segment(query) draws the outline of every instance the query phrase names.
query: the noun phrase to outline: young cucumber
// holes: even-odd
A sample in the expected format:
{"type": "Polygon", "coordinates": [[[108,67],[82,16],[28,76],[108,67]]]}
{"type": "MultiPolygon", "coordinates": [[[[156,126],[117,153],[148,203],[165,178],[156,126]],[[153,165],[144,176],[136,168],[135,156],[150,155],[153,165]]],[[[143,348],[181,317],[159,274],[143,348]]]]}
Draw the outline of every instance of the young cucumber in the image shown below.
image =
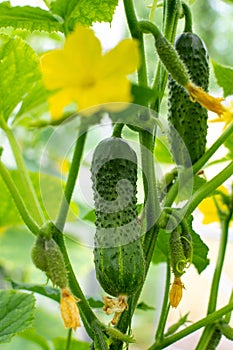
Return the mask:
{"type": "Polygon", "coordinates": [[[91,167],[93,186],[96,216],[96,227],[94,255],[94,260],[97,278],[104,290],[109,294],[113,296],[126,295],[133,295],[142,284],[144,280],[144,259],[140,226],[138,222],[136,202],[137,158],[135,153],[128,143],[120,138],[112,137],[101,141],[94,151],[91,167]]]}
{"type": "MultiPolygon", "coordinates": [[[[170,124],[169,133],[169,139],[174,160],[179,165],[189,166],[197,161],[202,156],[205,151],[207,130],[207,110],[198,103],[193,103],[190,99],[189,95],[183,87],[177,84],[173,78],[169,75],[169,82],[168,86],[169,90],[168,107],[168,120],[170,124]]],[[[207,92],[208,86],[209,76],[208,55],[205,46],[201,39],[195,34],[188,32],[182,34],[176,39],[175,46],[181,59],[187,67],[190,77],[194,84],[201,87],[207,92]]]]}

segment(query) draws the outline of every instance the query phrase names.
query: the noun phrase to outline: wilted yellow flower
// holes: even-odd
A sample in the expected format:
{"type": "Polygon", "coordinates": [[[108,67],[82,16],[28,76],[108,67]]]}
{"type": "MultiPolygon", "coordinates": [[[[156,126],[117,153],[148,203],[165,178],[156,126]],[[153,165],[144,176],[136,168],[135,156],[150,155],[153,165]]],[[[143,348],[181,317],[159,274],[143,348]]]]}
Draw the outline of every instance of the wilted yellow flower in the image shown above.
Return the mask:
{"type": "MultiPolygon", "coordinates": [[[[198,208],[204,216],[203,219],[202,223],[204,224],[208,224],[214,222],[219,222],[219,219],[217,209],[215,202],[216,201],[217,202],[219,207],[222,211],[226,211],[228,210],[227,206],[223,201],[221,194],[215,194],[214,196],[208,197],[203,200],[199,205],[198,208]]],[[[217,189],[224,194],[229,195],[229,193],[227,189],[222,185],[217,189]]]]}
{"type": "Polygon", "coordinates": [[[199,103],[205,108],[209,110],[214,112],[220,116],[226,111],[226,108],[220,103],[225,99],[223,98],[218,98],[214,97],[207,93],[200,87],[198,87],[193,84],[189,82],[186,88],[188,91],[192,100],[199,103]]]}
{"type": "Polygon", "coordinates": [[[65,328],[71,328],[75,331],[77,327],[81,326],[80,320],[80,316],[79,311],[77,306],[77,302],[81,300],[74,297],[68,288],[63,288],[62,290],[61,288],[61,293],[60,308],[62,317],[64,322],[65,328]]]}
{"type": "Polygon", "coordinates": [[[136,40],[126,39],[120,42],[116,47],[104,54],[99,40],[95,35],[92,29],[78,25],[75,30],[68,36],[62,49],[53,50],[45,54],[41,58],[41,68],[45,87],[49,90],[54,90],[54,94],[49,99],[50,108],[53,120],[61,117],[65,107],[73,102],[76,103],[78,111],[85,115],[89,115],[82,110],[93,107],[90,114],[101,109],[111,110],[117,108],[122,109],[126,107],[123,103],[128,103],[132,101],[130,81],[127,79],[127,75],[134,72],[139,66],[139,56],[138,43],[136,40]],[[111,102],[122,102],[118,105],[111,106],[111,102]]]}
{"type": "Polygon", "coordinates": [[[127,298],[127,296],[123,295],[121,295],[116,298],[106,297],[108,296],[103,296],[102,300],[103,298],[104,305],[103,309],[107,315],[114,313],[114,316],[111,322],[114,325],[116,325],[118,321],[119,317],[123,311],[128,309],[127,298]]]}
{"type": "Polygon", "coordinates": [[[181,280],[180,277],[175,277],[175,278],[170,291],[169,296],[170,303],[172,307],[176,308],[179,304],[182,298],[183,291],[184,285],[181,280]]]}

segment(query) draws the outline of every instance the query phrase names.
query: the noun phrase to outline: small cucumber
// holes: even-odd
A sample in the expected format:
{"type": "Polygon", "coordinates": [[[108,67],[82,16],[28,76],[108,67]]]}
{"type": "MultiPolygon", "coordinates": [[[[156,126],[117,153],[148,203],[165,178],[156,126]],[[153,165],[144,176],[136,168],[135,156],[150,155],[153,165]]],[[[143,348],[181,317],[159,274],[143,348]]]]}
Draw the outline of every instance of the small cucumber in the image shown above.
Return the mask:
{"type": "MultiPolygon", "coordinates": [[[[170,76],[168,86],[169,91],[168,106],[168,120],[170,124],[169,133],[169,140],[174,160],[179,165],[189,166],[194,163],[204,154],[206,145],[207,125],[207,110],[198,103],[193,103],[190,99],[188,92],[170,76]]],[[[176,40],[175,47],[181,59],[187,67],[190,77],[193,83],[207,91],[209,80],[209,76],[208,55],[203,41],[195,34],[188,32],[180,35],[176,40]]]]}
{"type": "Polygon", "coordinates": [[[145,270],[144,265],[144,257],[141,236],[141,229],[138,221],[136,204],[137,202],[136,194],[137,190],[136,186],[137,178],[137,159],[136,154],[126,141],[117,137],[111,137],[100,142],[97,146],[94,152],[91,168],[96,216],[96,232],[94,242],[94,260],[97,278],[104,290],[109,294],[113,296],[126,295],[133,295],[143,283],[145,270]]]}
{"type": "Polygon", "coordinates": [[[42,236],[38,236],[34,246],[31,254],[33,262],[35,266],[46,273],[47,277],[51,280],[53,284],[61,288],[67,287],[68,283],[67,273],[63,256],[59,247],[53,238],[48,239],[42,236]]]}

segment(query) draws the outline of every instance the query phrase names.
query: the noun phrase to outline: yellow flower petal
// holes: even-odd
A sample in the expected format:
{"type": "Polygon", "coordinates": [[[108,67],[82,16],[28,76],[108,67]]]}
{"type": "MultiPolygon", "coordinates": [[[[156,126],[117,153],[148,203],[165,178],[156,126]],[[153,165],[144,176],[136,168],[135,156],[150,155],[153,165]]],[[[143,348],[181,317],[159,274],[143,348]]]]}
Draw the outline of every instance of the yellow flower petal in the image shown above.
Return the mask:
{"type": "MultiPolygon", "coordinates": [[[[202,223],[205,224],[209,224],[215,222],[219,222],[219,219],[217,209],[214,201],[213,196],[212,197],[208,197],[203,200],[199,205],[198,208],[204,216],[203,219],[202,223]]],[[[220,194],[217,194],[214,196],[219,206],[223,211],[227,209],[226,205],[222,202],[222,198],[220,194]]],[[[227,195],[229,194],[227,189],[222,185],[217,189],[227,195]]]]}
{"type": "Polygon", "coordinates": [[[210,120],[210,122],[223,122],[225,123],[224,128],[225,130],[226,128],[233,120],[233,106],[226,108],[225,112],[224,112],[220,118],[216,119],[210,120]]]}
{"type": "Polygon", "coordinates": [[[103,57],[101,63],[99,67],[99,72],[102,76],[103,79],[110,76],[117,76],[122,75],[124,76],[134,72],[139,67],[140,63],[140,59],[138,45],[138,41],[130,39],[125,39],[119,43],[116,47],[106,53],[103,57]]]}
{"type": "Polygon", "coordinates": [[[189,82],[187,86],[186,87],[190,95],[191,100],[193,100],[193,102],[198,102],[205,108],[218,114],[219,116],[223,114],[226,109],[225,108],[221,103],[224,99],[225,98],[217,98],[212,96],[207,93],[201,88],[196,86],[189,82]]]}
{"type": "Polygon", "coordinates": [[[111,102],[120,102],[118,106],[119,110],[126,108],[127,104],[132,101],[131,92],[131,85],[126,76],[133,72],[139,65],[139,53],[137,40],[128,39],[124,40],[106,54],[102,55],[102,50],[100,42],[96,37],[92,29],[84,27],[79,25],[72,34],[68,35],[63,49],[52,51],[42,56],[41,61],[41,69],[43,74],[45,86],[50,90],[58,90],[49,98],[49,102],[52,118],[56,119],[61,118],[65,107],[72,102],[76,103],[77,108],[81,114],[87,116],[101,109],[112,110],[111,106],[111,102]]]}

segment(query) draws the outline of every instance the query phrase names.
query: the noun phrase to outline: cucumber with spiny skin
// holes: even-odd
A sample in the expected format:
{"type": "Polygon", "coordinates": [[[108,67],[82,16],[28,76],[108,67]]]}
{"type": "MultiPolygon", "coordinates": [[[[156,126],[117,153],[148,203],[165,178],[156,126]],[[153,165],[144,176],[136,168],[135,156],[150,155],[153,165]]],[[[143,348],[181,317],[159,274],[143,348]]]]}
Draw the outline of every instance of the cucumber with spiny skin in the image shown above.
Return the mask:
{"type": "Polygon", "coordinates": [[[171,266],[175,277],[181,277],[184,272],[185,266],[186,268],[187,261],[184,250],[183,244],[181,240],[181,235],[180,228],[179,226],[171,232],[169,243],[170,250],[171,266]]]}
{"type": "MultiPolygon", "coordinates": [[[[168,120],[170,125],[169,132],[169,140],[174,160],[179,165],[189,166],[197,161],[205,152],[207,131],[207,110],[198,103],[191,102],[188,92],[170,76],[168,86],[169,91],[168,104],[168,120]]],[[[176,39],[175,47],[182,61],[183,61],[187,68],[192,82],[198,86],[202,87],[204,91],[208,91],[209,75],[208,55],[204,43],[196,34],[189,32],[183,33],[176,39]]]]}
{"type": "Polygon", "coordinates": [[[31,252],[32,260],[36,267],[45,272],[47,276],[52,282],[55,285],[61,288],[67,287],[68,283],[67,271],[65,266],[65,262],[61,251],[59,247],[53,238],[49,238],[49,239],[39,235],[33,247],[31,252]]]}
{"type": "Polygon", "coordinates": [[[136,184],[137,180],[137,159],[136,154],[126,141],[117,137],[111,137],[100,142],[97,146],[94,152],[91,167],[94,197],[96,217],[96,230],[94,242],[94,260],[97,278],[105,292],[113,296],[126,295],[131,295],[135,293],[139,287],[143,284],[145,271],[144,266],[144,256],[141,235],[141,229],[138,221],[137,212],[136,184]]]}

